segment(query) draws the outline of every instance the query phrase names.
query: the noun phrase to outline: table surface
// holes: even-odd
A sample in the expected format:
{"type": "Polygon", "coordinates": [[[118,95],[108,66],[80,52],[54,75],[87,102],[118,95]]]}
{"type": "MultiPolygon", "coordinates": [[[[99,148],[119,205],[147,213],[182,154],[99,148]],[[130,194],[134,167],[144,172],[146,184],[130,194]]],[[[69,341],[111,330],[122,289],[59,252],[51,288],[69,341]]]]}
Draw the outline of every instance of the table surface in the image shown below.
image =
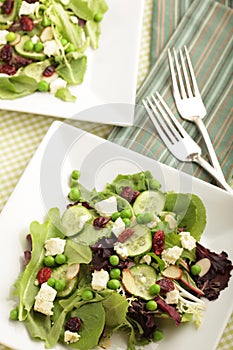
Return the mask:
{"type": "MultiPolygon", "coordinates": [[[[36,150],[47,131],[51,125],[57,118],[21,113],[10,111],[0,110],[0,182],[0,212],[10,196],[23,172],[36,150]]],[[[145,0],[143,23],[142,31],[137,83],[138,88],[149,71],[150,63],[151,27],[153,4],[154,0],[145,0]]],[[[72,121],[71,124],[104,138],[107,138],[112,128],[111,126],[75,121],[72,121]]],[[[229,350],[233,349],[233,316],[232,316],[224,332],[217,349],[220,350],[229,350]]],[[[8,348],[0,345],[0,350],[8,348]]]]}

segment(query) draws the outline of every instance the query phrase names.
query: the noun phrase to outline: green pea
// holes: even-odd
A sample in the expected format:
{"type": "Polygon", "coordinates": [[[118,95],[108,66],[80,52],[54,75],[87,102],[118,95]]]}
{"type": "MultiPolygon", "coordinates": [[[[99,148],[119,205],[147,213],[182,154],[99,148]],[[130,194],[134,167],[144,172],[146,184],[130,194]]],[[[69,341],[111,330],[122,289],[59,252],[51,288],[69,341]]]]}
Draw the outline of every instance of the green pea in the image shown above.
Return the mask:
{"type": "Polygon", "coordinates": [[[72,179],[77,180],[79,179],[80,175],[80,171],[78,170],[73,170],[71,175],[72,179]]]}
{"type": "Polygon", "coordinates": [[[64,46],[68,44],[68,40],[64,38],[61,38],[61,42],[62,46],[64,46]]]}
{"type": "Polygon", "coordinates": [[[98,13],[94,15],[94,20],[95,22],[99,22],[102,21],[103,17],[104,16],[100,13],[98,13]]]}
{"type": "Polygon", "coordinates": [[[194,275],[199,275],[199,274],[201,271],[201,266],[200,266],[197,264],[193,265],[191,267],[191,273],[194,275]]]}
{"type": "Polygon", "coordinates": [[[34,44],[34,51],[38,53],[43,51],[44,47],[43,43],[39,41],[38,42],[34,44]]]}
{"type": "Polygon", "coordinates": [[[65,289],[66,285],[66,284],[65,280],[61,279],[60,279],[56,281],[55,284],[55,289],[58,291],[63,291],[65,289]]]}
{"type": "Polygon", "coordinates": [[[13,42],[16,38],[16,34],[13,32],[9,32],[6,36],[6,40],[9,42],[13,42]]]}
{"type": "Polygon", "coordinates": [[[69,195],[69,198],[73,201],[78,201],[80,197],[80,192],[79,188],[75,187],[72,187],[70,191],[68,197],[69,195]]]}
{"type": "Polygon", "coordinates": [[[119,255],[112,255],[111,257],[110,255],[109,261],[112,266],[117,266],[118,265],[120,260],[118,256],[119,255]]]}
{"type": "Polygon", "coordinates": [[[46,16],[44,16],[41,22],[41,25],[44,27],[50,26],[51,24],[51,23],[50,19],[46,16]]]}
{"type": "Polygon", "coordinates": [[[91,300],[92,300],[94,296],[92,291],[90,290],[84,290],[81,295],[81,298],[86,301],[91,300]]]}
{"type": "Polygon", "coordinates": [[[55,260],[53,256],[46,256],[44,259],[44,264],[49,267],[51,267],[55,265],[55,260]]]}
{"type": "Polygon", "coordinates": [[[120,281],[116,279],[110,279],[107,284],[108,288],[115,290],[119,288],[120,286],[120,281]]]}
{"type": "Polygon", "coordinates": [[[160,188],[160,183],[155,179],[150,179],[149,182],[149,186],[148,186],[150,190],[155,190],[159,188],[160,188]]]}
{"type": "Polygon", "coordinates": [[[153,284],[149,289],[149,291],[151,295],[155,295],[159,294],[160,290],[160,285],[158,284],[153,284]]]}
{"type": "Polygon", "coordinates": [[[75,50],[75,48],[73,44],[71,43],[69,43],[67,47],[66,49],[65,47],[65,52],[67,53],[76,51],[75,50]]]}
{"type": "Polygon", "coordinates": [[[11,310],[10,313],[9,318],[12,320],[18,320],[18,308],[15,308],[11,310]]]}
{"type": "Polygon", "coordinates": [[[57,254],[55,258],[55,262],[60,265],[64,264],[66,262],[67,258],[64,254],[57,254]]]}
{"type": "Polygon", "coordinates": [[[153,300],[149,300],[146,304],[146,309],[149,311],[153,311],[157,309],[157,303],[153,300]]]}
{"type": "Polygon", "coordinates": [[[28,39],[30,40],[26,40],[23,47],[25,51],[29,51],[28,52],[33,50],[34,46],[33,42],[31,41],[33,40],[28,39]]]}
{"type": "Polygon", "coordinates": [[[159,341],[159,340],[163,339],[163,337],[164,335],[162,330],[156,329],[153,334],[153,338],[155,341],[159,341]]]}
{"type": "Polygon", "coordinates": [[[38,84],[38,91],[42,92],[46,92],[49,91],[49,83],[47,81],[43,80],[41,80],[38,84]]]}
{"type": "Polygon", "coordinates": [[[130,209],[123,209],[120,213],[120,215],[122,219],[125,218],[129,218],[130,219],[132,215],[132,213],[130,209]]]}
{"type": "Polygon", "coordinates": [[[120,216],[120,212],[116,212],[112,214],[111,219],[112,221],[116,221],[120,216]]]}
{"type": "Polygon", "coordinates": [[[54,287],[56,283],[56,279],[51,277],[47,280],[47,284],[51,287],[54,287]]]}
{"type": "Polygon", "coordinates": [[[126,227],[130,226],[131,220],[128,218],[123,218],[122,220],[125,224],[126,227]]]}
{"type": "Polygon", "coordinates": [[[117,279],[119,278],[121,274],[121,270],[118,268],[114,268],[110,270],[110,277],[113,279],[117,279]]]}

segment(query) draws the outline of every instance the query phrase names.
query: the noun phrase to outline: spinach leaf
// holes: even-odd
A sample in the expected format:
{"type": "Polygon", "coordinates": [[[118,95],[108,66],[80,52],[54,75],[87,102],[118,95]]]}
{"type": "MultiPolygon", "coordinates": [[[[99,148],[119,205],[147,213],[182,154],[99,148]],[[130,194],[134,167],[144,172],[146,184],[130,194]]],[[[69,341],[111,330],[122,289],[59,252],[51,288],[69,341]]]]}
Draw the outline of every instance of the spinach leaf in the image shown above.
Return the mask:
{"type": "Polygon", "coordinates": [[[83,80],[86,69],[87,56],[83,56],[76,59],[75,58],[71,58],[64,63],[61,63],[57,66],[56,71],[59,75],[61,77],[65,80],[67,81],[67,83],[72,85],[77,84],[81,84],[83,80]]]}
{"type": "Polygon", "coordinates": [[[69,345],[70,347],[75,348],[81,350],[88,350],[93,348],[98,345],[100,337],[103,331],[105,323],[105,313],[104,308],[101,302],[97,302],[93,303],[89,303],[82,306],[78,309],[72,312],[71,315],[73,317],[80,317],[82,324],[80,330],[79,329],[80,338],[77,342],[69,345]]]}

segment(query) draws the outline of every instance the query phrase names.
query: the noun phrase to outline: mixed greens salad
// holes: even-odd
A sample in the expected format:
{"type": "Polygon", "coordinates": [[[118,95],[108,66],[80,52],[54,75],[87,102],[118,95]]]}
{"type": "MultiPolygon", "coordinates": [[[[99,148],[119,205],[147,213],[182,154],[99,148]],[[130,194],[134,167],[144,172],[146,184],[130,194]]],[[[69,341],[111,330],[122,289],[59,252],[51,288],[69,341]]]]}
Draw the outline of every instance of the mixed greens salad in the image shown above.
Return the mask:
{"type": "Polygon", "coordinates": [[[79,170],[74,170],[71,176],[69,198],[65,212],[61,215],[58,208],[49,209],[48,217],[44,223],[32,222],[27,237],[29,248],[24,252],[25,267],[15,284],[15,294],[18,300],[15,308],[9,312],[12,320],[24,321],[31,337],[44,341],[46,348],[52,348],[58,343],[82,350],[91,349],[98,345],[105,348],[112,334],[118,331],[124,331],[128,336],[128,344],[124,346],[129,350],[135,350],[137,346],[159,341],[163,338],[163,331],[160,327],[161,319],[169,319],[174,321],[174,328],[184,322],[193,322],[196,327],[200,325],[203,312],[206,306],[203,297],[212,300],[217,299],[221,291],[227,287],[233,265],[225,252],[217,253],[211,251],[199,242],[206,225],[206,211],[202,200],[194,194],[183,194],[171,192],[162,192],[160,184],[149,171],[133,174],[119,175],[101,192],[86,190],[79,182],[79,170]]]}
{"type": "Polygon", "coordinates": [[[101,30],[101,22],[108,7],[105,0],[6,0],[0,2],[0,99],[13,99],[30,94],[36,91],[45,92],[49,91],[57,97],[65,101],[74,102],[77,98],[69,91],[69,86],[81,84],[84,78],[87,65],[87,57],[85,53],[88,47],[97,49],[101,30]]]}

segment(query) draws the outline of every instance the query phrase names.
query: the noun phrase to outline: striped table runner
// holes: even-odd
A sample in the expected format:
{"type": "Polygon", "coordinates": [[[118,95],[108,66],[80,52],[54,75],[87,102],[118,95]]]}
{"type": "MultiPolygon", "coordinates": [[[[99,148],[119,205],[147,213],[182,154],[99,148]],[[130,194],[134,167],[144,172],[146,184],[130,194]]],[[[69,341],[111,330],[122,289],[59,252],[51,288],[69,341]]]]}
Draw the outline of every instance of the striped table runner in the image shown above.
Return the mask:
{"type": "MultiPolygon", "coordinates": [[[[175,159],[166,148],[158,135],[141,104],[142,99],[152,94],[156,91],[160,92],[171,109],[181,122],[189,134],[198,142],[202,149],[204,158],[209,158],[204,143],[196,127],[192,124],[179,118],[172,95],[170,74],[167,57],[167,47],[181,47],[186,44],[189,49],[191,58],[193,63],[200,91],[207,110],[207,115],[204,120],[211,138],[224,173],[228,181],[232,181],[232,171],[233,149],[232,136],[233,132],[232,95],[232,59],[233,39],[232,32],[233,10],[214,1],[208,0],[194,0],[171,37],[167,42],[164,49],[157,58],[147,77],[138,90],[134,127],[125,128],[115,127],[110,135],[109,139],[126,147],[179,169],[209,182],[215,181],[203,170],[199,166],[192,163],[182,163],[175,159]]],[[[171,1],[155,1],[154,18],[159,17],[161,8],[158,3],[165,5],[171,1]]],[[[152,51],[161,42],[160,27],[156,29],[158,40],[153,42],[152,51]]],[[[167,20],[165,15],[162,22],[167,20]]]]}

